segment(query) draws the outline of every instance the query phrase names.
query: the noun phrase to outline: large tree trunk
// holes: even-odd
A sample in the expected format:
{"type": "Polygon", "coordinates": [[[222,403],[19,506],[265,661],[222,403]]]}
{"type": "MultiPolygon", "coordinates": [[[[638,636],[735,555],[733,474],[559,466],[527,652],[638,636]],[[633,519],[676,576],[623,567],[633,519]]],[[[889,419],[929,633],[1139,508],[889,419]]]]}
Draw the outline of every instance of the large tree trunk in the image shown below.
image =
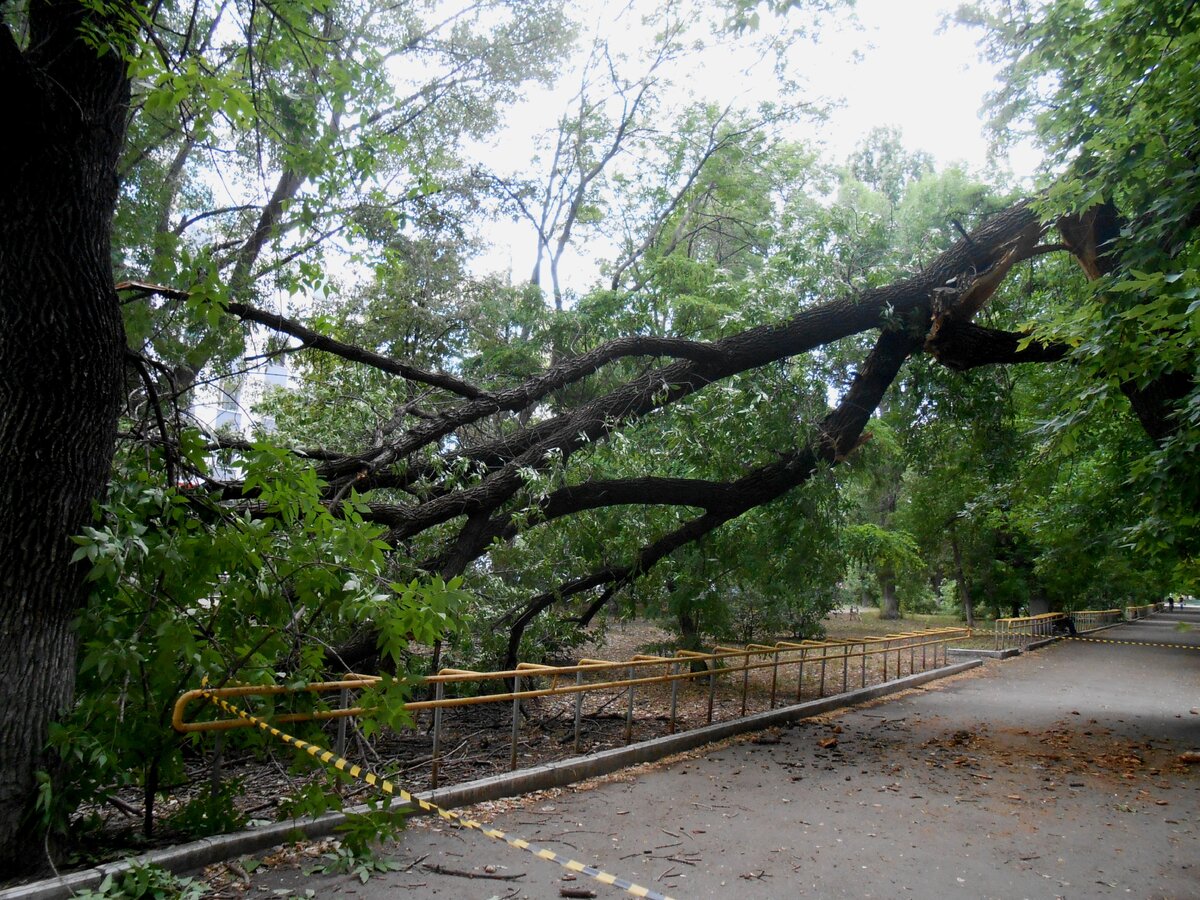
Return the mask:
{"type": "Polygon", "coordinates": [[[951,546],[954,560],[956,581],[962,601],[966,627],[974,628],[974,621],[973,600],[965,574],[960,546],[957,537],[956,529],[951,528],[951,546]]]}
{"type": "MultiPolygon", "coordinates": [[[[886,620],[896,620],[900,618],[899,601],[896,592],[896,570],[893,562],[887,560],[876,570],[881,596],[881,609],[880,618],[886,620]]],[[[893,484],[886,489],[880,500],[880,524],[885,528],[890,528],[897,507],[898,497],[898,485],[893,484]]]]}
{"type": "Polygon", "coordinates": [[[1051,612],[1050,604],[1049,600],[1039,586],[1035,584],[1031,592],[1029,600],[1029,615],[1041,615],[1051,612]]]}
{"type": "MultiPolygon", "coordinates": [[[[678,616],[681,640],[680,649],[695,651],[704,651],[701,635],[695,620],[693,611],[688,607],[681,607],[678,616]]],[[[706,671],[708,667],[706,662],[692,660],[688,669],[694,674],[706,671]]]]}
{"type": "Polygon", "coordinates": [[[9,123],[9,168],[0,184],[0,374],[0,512],[0,871],[13,875],[43,865],[42,838],[32,818],[49,723],[67,709],[72,699],[76,644],[71,624],[86,596],[83,566],[71,565],[72,535],[79,533],[108,480],[116,434],[124,342],[120,309],[112,284],[109,237],[117,190],[115,174],[129,89],[120,52],[111,49],[103,56],[80,40],[84,3],[30,3],[27,50],[19,48],[6,26],[0,26],[0,120],[9,123]]]}
{"type": "Polygon", "coordinates": [[[890,564],[885,564],[879,568],[877,576],[881,592],[881,609],[880,618],[886,620],[896,620],[900,618],[899,602],[896,590],[895,568],[890,564]]]}

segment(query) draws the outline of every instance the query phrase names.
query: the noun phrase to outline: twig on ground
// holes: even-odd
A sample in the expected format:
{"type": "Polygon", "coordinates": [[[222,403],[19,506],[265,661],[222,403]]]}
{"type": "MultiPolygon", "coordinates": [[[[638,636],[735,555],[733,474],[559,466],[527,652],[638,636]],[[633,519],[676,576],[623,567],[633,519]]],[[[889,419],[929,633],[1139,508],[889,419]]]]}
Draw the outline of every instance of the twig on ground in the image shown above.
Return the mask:
{"type": "Polygon", "coordinates": [[[512,881],[524,878],[526,873],[507,874],[493,873],[481,873],[455,869],[437,864],[423,863],[422,868],[436,874],[446,875],[473,879],[507,881],[512,881]]]}

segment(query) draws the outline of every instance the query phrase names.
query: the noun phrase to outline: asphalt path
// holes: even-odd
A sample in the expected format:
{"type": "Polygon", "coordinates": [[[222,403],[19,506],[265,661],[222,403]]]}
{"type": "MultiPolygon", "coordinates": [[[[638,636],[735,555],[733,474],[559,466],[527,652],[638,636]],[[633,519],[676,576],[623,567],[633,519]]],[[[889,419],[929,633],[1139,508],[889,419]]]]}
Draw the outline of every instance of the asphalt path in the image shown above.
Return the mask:
{"type": "MultiPolygon", "coordinates": [[[[1188,751],[1200,751],[1200,608],[1190,608],[1109,629],[1088,640],[1064,641],[872,704],[819,717],[590,783],[471,811],[497,828],[673,897],[785,898],[790,897],[1200,898],[1200,766],[1186,762],[1188,751]]],[[[345,875],[304,874],[312,859],[258,869],[252,876],[249,896],[441,897],[480,900],[576,896],[619,897],[627,894],[467,830],[429,819],[415,822],[387,853],[407,871],[373,875],[366,883],[345,875]]]]}

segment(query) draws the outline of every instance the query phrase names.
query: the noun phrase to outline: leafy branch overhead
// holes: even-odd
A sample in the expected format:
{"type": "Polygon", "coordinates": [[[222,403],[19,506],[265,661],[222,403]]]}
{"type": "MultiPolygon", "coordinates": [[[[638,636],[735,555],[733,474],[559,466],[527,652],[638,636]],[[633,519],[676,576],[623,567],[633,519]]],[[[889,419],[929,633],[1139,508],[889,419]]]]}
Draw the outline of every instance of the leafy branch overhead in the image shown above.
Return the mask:
{"type": "MultiPolygon", "coordinates": [[[[993,216],[907,279],[835,301],[811,304],[785,320],[740,331],[709,342],[646,338],[616,338],[514,386],[452,402],[457,386],[425,403],[439,412],[418,419],[377,445],[317,464],[329,500],[398,489],[408,492],[407,502],[368,502],[362,515],[388,526],[388,541],[398,547],[424,536],[430,549],[418,568],[445,578],[460,575],[500,540],[511,541],[524,531],[580,512],[618,506],[657,505],[704,510],[699,518],[682,520],[633,552],[625,562],[570,580],[533,598],[512,620],[509,659],[515,658],[522,633],[532,616],[560,600],[602,589],[603,600],[682,546],[699,539],[735,517],[778,498],[849,455],[863,439],[867,422],[909,355],[922,349],[928,334],[950,320],[968,322],[1016,264],[1047,252],[1038,241],[1044,230],[1025,203],[993,216]],[[621,479],[571,479],[570,459],[599,441],[715,384],[885,324],[889,323],[841,402],[812,428],[796,422],[801,440],[775,450],[776,458],[728,482],[647,475],[621,479]],[[669,365],[644,369],[639,375],[562,412],[539,408],[533,422],[506,428],[491,440],[474,440],[463,429],[502,412],[521,414],[561,390],[629,356],[678,356],[669,365]],[[539,494],[538,479],[550,470],[567,484],[539,494]]],[[[252,314],[252,320],[305,340],[302,344],[410,381],[431,385],[431,377],[399,362],[353,351],[341,343],[307,338],[307,329],[279,318],[252,314]]],[[[1012,356],[988,361],[1022,361],[1028,355],[1014,346],[1021,336],[1004,334],[994,343],[1012,356]]],[[[955,344],[942,337],[940,353],[955,354],[955,344]]],[[[237,485],[222,485],[224,497],[237,496],[237,485]]],[[[229,307],[231,315],[247,318],[244,306],[229,307]]],[[[582,619],[589,622],[600,606],[594,602],[582,619]]]]}

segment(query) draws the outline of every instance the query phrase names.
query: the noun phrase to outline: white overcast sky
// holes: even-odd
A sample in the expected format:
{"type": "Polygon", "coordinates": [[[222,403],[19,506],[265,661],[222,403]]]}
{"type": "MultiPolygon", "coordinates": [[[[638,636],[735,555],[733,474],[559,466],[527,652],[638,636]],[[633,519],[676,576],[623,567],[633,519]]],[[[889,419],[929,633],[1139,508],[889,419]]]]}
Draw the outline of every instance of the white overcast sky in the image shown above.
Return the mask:
{"type": "MultiPolygon", "coordinates": [[[[822,29],[816,42],[801,41],[791,51],[789,72],[806,80],[810,98],[837,102],[828,120],[809,127],[797,137],[821,147],[828,161],[843,160],[875,126],[897,126],[908,149],[929,151],[941,168],[957,162],[982,173],[991,165],[981,111],[987,92],[994,88],[995,68],[980,56],[977,32],[942,22],[958,0],[856,0],[857,25],[846,24],[844,11],[822,29]]],[[[503,156],[512,157],[511,170],[522,169],[534,151],[527,137],[550,127],[573,91],[572,77],[566,74],[556,90],[530,89],[526,102],[511,112],[508,129],[486,149],[488,164],[504,169],[503,156]]],[[[754,76],[759,83],[743,81],[736,72],[743,64],[728,46],[719,46],[697,59],[695,67],[682,81],[693,94],[724,102],[734,93],[748,103],[770,95],[770,65],[761,65],[754,76]]],[[[524,280],[532,268],[534,241],[529,225],[501,221],[487,231],[494,248],[475,263],[478,270],[509,270],[516,281],[524,280]]],[[[584,291],[595,276],[595,253],[605,254],[604,248],[593,247],[563,261],[566,287],[584,291]]],[[[998,163],[1018,178],[1030,176],[1040,160],[1034,149],[1019,147],[1013,156],[998,163]]],[[[630,41],[636,40],[636,26],[625,29],[630,41]]]]}
{"type": "MultiPolygon", "coordinates": [[[[828,120],[797,137],[823,147],[827,160],[842,161],[875,126],[894,126],[901,129],[906,146],[931,152],[940,167],[962,162],[971,170],[984,173],[990,164],[981,110],[987,92],[994,87],[995,68],[980,58],[976,34],[953,24],[942,28],[943,19],[959,0],[856,0],[858,27],[825,26],[816,42],[804,42],[793,50],[791,71],[806,78],[813,96],[841,101],[828,120]]],[[[476,150],[486,162],[500,170],[517,171],[525,169],[534,151],[528,136],[552,126],[574,88],[570,75],[565,75],[557,91],[529,90],[526,102],[511,113],[509,129],[476,150]]],[[[528,279],[533,263],[534,238],[529,225],[502,220],[485,229],[485,238],[494,246],[473,262],[477,274],[509,271],[515,283],[528,279]]],[[[746,91],[730,74],[741,63],[722,46],[702,60],[685,81],[694,93],[726,101],[731,90],[746,91]]],[[[595,281],[597,255],[605,256],[608,248],[591,246],[564,260],[564,282],[568,290],[584,291],[595,281]]],[[[1032,148],[1018,149],[1014,156],[999,163],[1019,178],[1031,176],[1040,158],[1032,148]]],[[[587,7],[603,18],[606,0],[587,0],[587,7]]],[[[280,299],[281,308],[307,306],[303,298],[280,299]]]]}
{"type": "MultiPolygon", "coordinates": [[[[987,142],[980,112],[987,92],[995,87],[995,67],[981,58],[977,43],[980,34],[952,23],[942,29],[942,21],[958,4],[944,0],[858,0],[856,7],[863,31],[827,32],[811,52],[806,73],[815,88],[845,99],[845,105],[834,113],[823,136],[834,158],[843,156],[875,125],[894,125],[902,129],[907,146],[932,152],[940,165],[963,161],[974,170],[982,170],[987,162],[987,142]],[[856,48],[862,56],[857,62],[851,57],[856,48]]],[[[1025,148],[1006,161],[1011,171],[1018,176],[1030,175],[1040,159],[1032,148],[1025,148]]]]}

